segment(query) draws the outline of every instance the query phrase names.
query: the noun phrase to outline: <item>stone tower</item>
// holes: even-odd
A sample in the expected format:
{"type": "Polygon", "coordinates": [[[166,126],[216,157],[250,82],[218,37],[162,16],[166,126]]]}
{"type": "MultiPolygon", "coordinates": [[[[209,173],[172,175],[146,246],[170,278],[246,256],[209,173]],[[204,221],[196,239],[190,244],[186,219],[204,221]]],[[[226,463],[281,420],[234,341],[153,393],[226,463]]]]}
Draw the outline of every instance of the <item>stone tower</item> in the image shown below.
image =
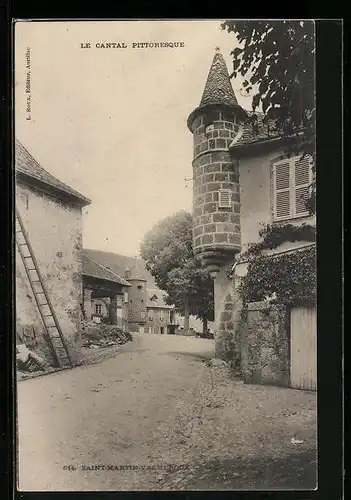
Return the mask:
{"type": "Polygon", "coordinates": [[[200,257],[214,279],[215,299],[216,349],[218,356],[225,358],[231,355],[227,353],[233,336],[235,303],[233,282],[228,276],[228,272],[234,261],[235,254],[241,251],[239,169],[237,163],[230,158],[229,148],[234,139],[242,132],[242,124],[247,116],[245,111],[239,106],[231,84],[227,67],[221,53],[216,49],[200,104],[189,116],[187,124],[194,137],[193,176],[193,243],[194,253],[200,257]]]}

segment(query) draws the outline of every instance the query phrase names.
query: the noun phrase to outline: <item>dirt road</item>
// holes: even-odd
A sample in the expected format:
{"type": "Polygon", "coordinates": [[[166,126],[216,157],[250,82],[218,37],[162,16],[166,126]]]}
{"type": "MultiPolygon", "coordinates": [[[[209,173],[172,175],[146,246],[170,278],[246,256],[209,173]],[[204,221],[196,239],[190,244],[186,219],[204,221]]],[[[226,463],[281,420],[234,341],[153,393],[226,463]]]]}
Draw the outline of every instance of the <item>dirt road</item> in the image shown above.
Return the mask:
{"type": "Polygon", "coordinates": [[[26,491],[70,491],[180,489],[314,488],[316,431],[315,426],[316,394],[281,388],[243,385],[239,380],[229,380],[226,368],[212,368],[204,361],[213,357],[214,344],[212,340],[176,336],[136,335],[134,341],[123,346],[115,356],[100,363],[25,381],[18,382],[19,472],[19,489],[26,491]]]}

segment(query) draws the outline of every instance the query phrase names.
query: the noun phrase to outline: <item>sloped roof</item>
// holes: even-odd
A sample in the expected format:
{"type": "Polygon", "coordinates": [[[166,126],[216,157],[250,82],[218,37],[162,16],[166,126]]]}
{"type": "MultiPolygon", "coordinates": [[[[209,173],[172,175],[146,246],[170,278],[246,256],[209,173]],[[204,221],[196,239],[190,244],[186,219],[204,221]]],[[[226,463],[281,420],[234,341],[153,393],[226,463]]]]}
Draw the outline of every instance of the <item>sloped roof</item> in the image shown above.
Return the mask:
{"type": "Polygon", "coordinates": [[[255,113],[247,111],[248,118],[243,124],[243,133],[234,139],[230,147],[232,149],[243,146],[261,142],[266,140],[278,138],[277,139],[281,137],[279,133],[275,130],[274,126],[274,122],[271,120],[266,123],[263,122],[264,117],[264,113],[256,112],[255,114],[257,118],[254,122],[251,121],[252,115],[255,113]]]}
{"type": "Polygon", "coordinates": [[[83,249],[83,254],[87,257],[104,266],[114,273],[128,280],[137,279],[141,279],[146,281],[149,288],[157,288],[154,279],[148,270],[146,270],[146,264],[142,259],[136,258],[114,253],[91,249],[83,249]],[[126,278],[126,270],[130,270],[130,275],[126,278]]]}
{"type": "Polygon", "coordinates": [[[147,307],[152,308],[157,308],[174,309],[174,306],[165,304],[165,299],[167,295],[163,290],[157,289],[149,289],[148,287],[147,292],[148,297],[147,300],[147,307]]]}
{"type": "Polygon", "coordinates": [[[233,89],[231,84],[227,67],[221,52],[216,52],[211,65],[200,104],[201,107],[210,104],[221,104],[234,105],[239,106],[233,89]]]}
{"type": "Polygon", "coordinates": [[[28,151],[18,139],[15,140],[15,165],[16,173],[35,180],[51,188],[55,191],[66,195],[81,202],[85,205],[89,204],[92,202],[83,195],[72,188],[55,177],[43,168],[28,151]]]}
{"type": "Polygon", "coordinates": [[[82,274],[86,276],[100,279],[105,280],[112,282],[117,283],[123,286],[132,286],[127,281],[111,271],[92,259],[83,254],[82,255],[82,260],[83,270],[82,274]]]}
{"type": "Polygon", "coordinates": [[[221,54],[217,48],[215,54],[209,71],[200,103],[198,107],[190,113],[187,122],[188,127],[192,132],[192,123],[197,116],[210,107],[217,107],[217,106],[234,108],[237,116],[243,120],[245,120],[247,116],[246,112],[238,103],[230,79],[226,64],[222,54],[221,54]]]}

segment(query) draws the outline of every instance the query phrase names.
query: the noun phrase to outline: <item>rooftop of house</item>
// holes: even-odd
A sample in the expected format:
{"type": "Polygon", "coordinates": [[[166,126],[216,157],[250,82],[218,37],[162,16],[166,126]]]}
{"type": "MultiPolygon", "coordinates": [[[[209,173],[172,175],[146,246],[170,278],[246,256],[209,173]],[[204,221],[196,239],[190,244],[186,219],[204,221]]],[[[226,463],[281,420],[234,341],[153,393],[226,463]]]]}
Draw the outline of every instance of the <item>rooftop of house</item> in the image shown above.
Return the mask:
{"type": "Polygon", "coordinates": [[[58,179],[42,167],[28,151],[18,139],[15,140],[15,162],[16,176],[24,181],[34,180],[36,185],[49,188],[51,192],[74,200],[82,204],[82,206],[90,204],[92,200],[90,200],[80,193],[58,179]]]}
{"type": "Polygon", "coordinates": [[[105,267],[106,269],[128,281],[139,279],[147,282],[146,287],[149,288],[157,288],[155,281],[149,271],[147,271],[145,261],[139,258],[127,256],[115,253],[85,248],[83,251],[83,255],[105,267]]]}
{"type": "Polygon", "coordinates": [[[167,305],[165,301],[167,294],[163,290],[157,289],[152,289],[148,288],[147,291],[148,298],[147,299],[147,308],[152,308],[174,309],[174,305],[167,305]]]}
{"type": "Polygon", "coordinates": [[[91,277],[108,281],[119,284],[119,285],[128,287],[131,286],[130,283],[99,263],[95,261],[83,253],[82,256],[82,262],[83,270],[82,272],[83,276],[91,277]]]}
{"type": "Polygon", "coordinates": [[[240,146],[252,144],[275,138],[281,137],[274,127],[274,122],[271,120],[267,122],[264,122],[264,114],[260,112],[253,112],[247,111],[248,118],[243,124],[242,134],[239,134],[233,141],[230,147],[231,149],[240,146]],[[252,116],[255,115],[256,119],[252,122],[252,116]]]}

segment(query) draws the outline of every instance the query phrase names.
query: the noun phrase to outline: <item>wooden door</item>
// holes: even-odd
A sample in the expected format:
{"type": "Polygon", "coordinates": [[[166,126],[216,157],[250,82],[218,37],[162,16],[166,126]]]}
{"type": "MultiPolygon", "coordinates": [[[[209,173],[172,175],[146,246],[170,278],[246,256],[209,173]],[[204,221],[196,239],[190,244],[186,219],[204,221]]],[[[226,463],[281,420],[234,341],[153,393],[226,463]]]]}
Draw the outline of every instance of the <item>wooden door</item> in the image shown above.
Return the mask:
{"type": "Polygon", "coordinates": [[[317,386],[317,327],[316,308],[311,308],[299,307],[291,309],[291,339],[290,362],[290,375],[291,387],[308,390],[316,390],[317,386]]]}

